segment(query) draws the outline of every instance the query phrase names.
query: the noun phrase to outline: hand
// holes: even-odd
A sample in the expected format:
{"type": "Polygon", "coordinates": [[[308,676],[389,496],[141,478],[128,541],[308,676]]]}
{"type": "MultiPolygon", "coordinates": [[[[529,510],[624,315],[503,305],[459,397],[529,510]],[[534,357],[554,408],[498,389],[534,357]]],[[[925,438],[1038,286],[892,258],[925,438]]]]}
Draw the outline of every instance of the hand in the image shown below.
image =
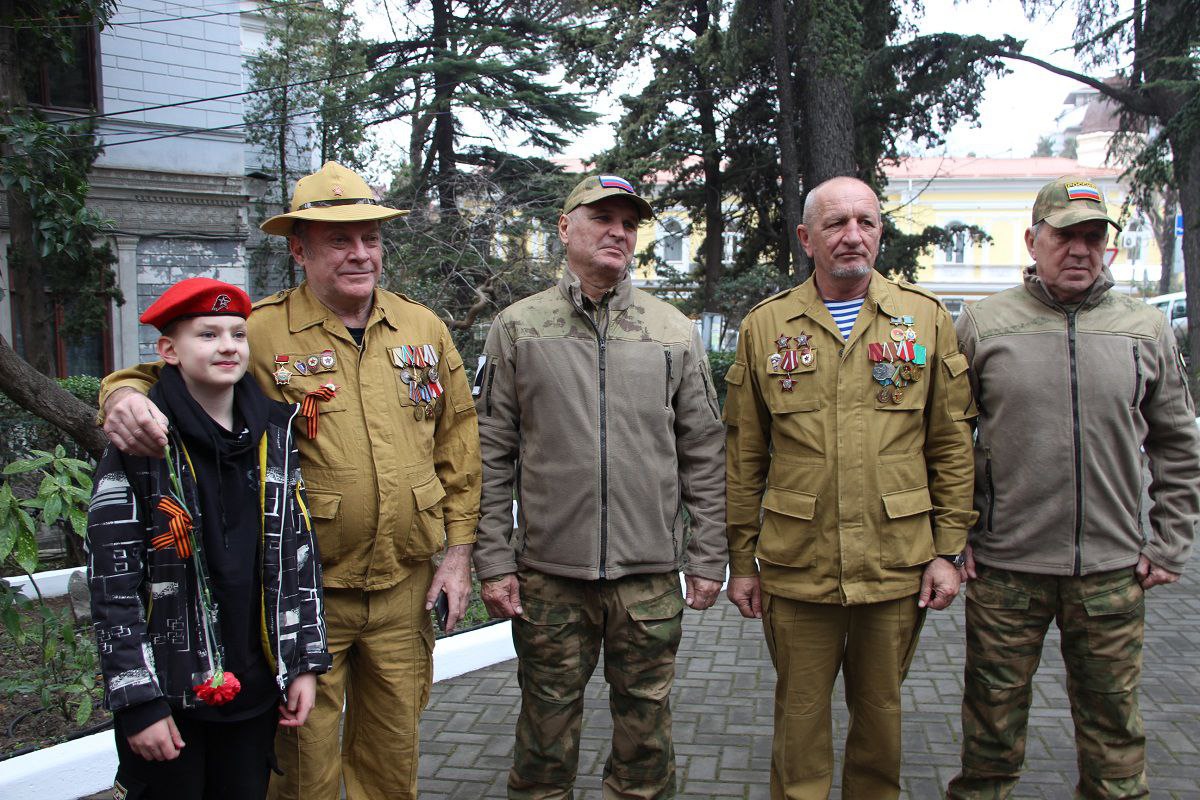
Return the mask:
{"type": "Polygon", "coordinates": [[[926,567],[923,574],[918,604],[919,608],[929,608],[935,610],[941,610],[947,608],[958,594],[960,585],[959,570],[950,561],[936,556],[926,567]]]}
{"type": "Polygon", "coordinates": [[[147,761],[168,761],[177,758],[185,744],[172,718],[167,716],[128,738],[128,743],[135,754],[147,761]]]}
{"type": "Polygon", "coordinates": [[[1143,590],[1148,590],[1156,585],[1174,583],[1179,580],[1180,575],[1154,565],[1145,555],[1141,555],[1135,567],[1135,574],[1143,590]]]}
{"type": "Polygon", "coordinates": [[[973,550],[970,544],[967,544],[963,552],[964,560],[963,565],[959,570],[960,583],[977,578],[976,563],[973,554],[973,550]]]}
{"type": "Polygon", "coordinates": [[[435,574],[426,597],[425,610],[431,610],[440,591],[444,590],[447,596],[449,609],[445,630],[448,633],[454,630],[456,623],[462,619],[469,600],[471,590],[470,571],[471,544],[450,546],[435,574]]]}
{"type": "Polygon", "coordinates": [[[481,597],[491,617],[499,619],[513,618],[523,613],[523,609],[520,598],[519,582],[515,573],[510,573],[501,576],[483,581],[481,587],[481,597]]]}
{"type": "Polygon", "coordinates": [[[105,405],[105,420],[103,428],[113,445],[126,454],[154,458],[162,458],[167,440],[168,419],[147,396],[130,387],[124,387],[112,392],[105,405]]]}
{"type": "Polygon", "coordinates": [[[712,606],[719,595],[721,587],[721,582],[704,578],[699,576],[685,575],[685,582],[687,589],[685,601],[688,607],[697,610],[703,610],[712,606]]]}
{"type": "Polygon", "coordinates": [[[731,577],[728,582],[727,589],[727,596],[738,608],[743,616],[747,618],[762,618],[762,605],[760,579],[756,576],[749,577],[731,577]]]}
{"type": "Polygon", "coordinates": [[[316,675],[310,671],[295,676],[287,688],[286,697],[286,703],[279,703],[279,725],[285,727],[299,727],[304,725],[309,714],[315,703],[316,687],[316,675]]]}

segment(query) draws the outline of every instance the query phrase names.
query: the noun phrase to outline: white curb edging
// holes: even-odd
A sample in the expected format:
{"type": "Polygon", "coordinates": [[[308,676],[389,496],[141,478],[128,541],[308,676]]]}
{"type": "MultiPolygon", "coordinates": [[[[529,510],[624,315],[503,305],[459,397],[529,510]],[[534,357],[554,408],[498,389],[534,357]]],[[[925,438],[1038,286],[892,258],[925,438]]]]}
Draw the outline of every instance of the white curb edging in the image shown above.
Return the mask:
{"type": "MultiPolygon", "coordinates": [[[[0,798],[48,800],[71,800],[110,788],[117,768],[117,759],[112,729],[0,762],[0,798]]],[[[511,635],[511,622],[503,622],[437,640],[434,649],[433,681],[438,682],[515,658],[511,635]]],[[[43,593],[48,593],[42,578],[51,573],[40,573],[36,576],[43,593]]],[[[63,570],[68,574],[74,570],[63,570]]]]}
{"type": "MultiPolygon", "coordinates": [[[[68,591],[68,584],[71,574],[84,568],[80,567],[72,567],[63,569],[41,572],[34,574],[33,578],[43,597],[53,597],[66,595],[68,591]]],[[[3,578],[26,597],[32,598],[36,597],[36,593],[33,589],[29,577],[25,576],[3,578]]]]}

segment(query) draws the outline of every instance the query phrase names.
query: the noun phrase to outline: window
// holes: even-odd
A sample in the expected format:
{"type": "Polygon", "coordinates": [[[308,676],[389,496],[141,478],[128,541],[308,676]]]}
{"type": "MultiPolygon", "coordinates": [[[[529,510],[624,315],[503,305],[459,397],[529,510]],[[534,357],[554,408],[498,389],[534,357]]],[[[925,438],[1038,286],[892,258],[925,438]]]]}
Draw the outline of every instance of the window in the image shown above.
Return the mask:
{"type": "Polygon", "coordinates": [[[673,218],[668,217],[661,220],[657,249],[657,257],[674,268],[682,268],[684,261],[684,234],[683,227],[679,221],[673,218]]]}
{"type": "MultiPolygon", "coordinates": [[[[948,243],[941,248],[942,257],[943,263],[954,264],[962,264],[964,263],[968,240],[968,235],[966,231],[960,230],[953,233],[948,243]]],[[[960,225],[964,223],[955,221],[950,223],[950,225],[960,225]]]]}
{"type": "Polygon", "coordinates": [[[37,64],[30,65],[24,76],[24,86],[28,100],[33,105],[68,110],[90,111],[99,108],[97,42],[96,31],[91,28],[76,27],[69,30],[75,57],[68,63],[57,57],[50,57],[37,64]]]}
{"type": "Polygon", "coordinates": [[[727,230],[723,232],[723,248],[722,263],[727,266],[732,266],[736,260],[737,254],[740,249],[740,245],[742,237],[742,232],[735,230],[727,230]]]}
{"type": "Polygon", "coordinates": [[[1171,316],[1171,320],[1187,319],[1187,314],[1186,299],[1175,300],[1172,306],[1171,316]]]}

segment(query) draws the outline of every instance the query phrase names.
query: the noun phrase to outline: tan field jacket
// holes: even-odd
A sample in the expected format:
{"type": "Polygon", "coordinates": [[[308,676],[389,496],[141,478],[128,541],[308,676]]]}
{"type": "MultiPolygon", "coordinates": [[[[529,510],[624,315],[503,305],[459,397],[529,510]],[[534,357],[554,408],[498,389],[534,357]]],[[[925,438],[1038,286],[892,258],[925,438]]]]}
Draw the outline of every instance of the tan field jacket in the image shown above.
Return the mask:
{"type": "Polygon", "coordinates": [[[765,591],[803,601],[851,604],[885,601],[917,593],[922,567],[938,555],[959,554],[975,516],[970,504],[973,476],[969,419],[976,415],[966,374],[967,360],[958,350],[952,318],[933,295],[911,284],[890,281],[875,273],[851,335],[845,342],[811,279],[756,306],[742,323],[737,357],[727,376],[727,506],[731,575],[760,577],[765,591]],[[916,343],[925,348],[925,363],[898,403],[880,398],[881,386],[873,377],[872,346],[904,339],[904,317],[911,318],[916,343]],[[772,357],[782,355],[777,338],[808,335],[814,358],[790,372],[791,390],[785,389],[786,373],[772,357]]]}

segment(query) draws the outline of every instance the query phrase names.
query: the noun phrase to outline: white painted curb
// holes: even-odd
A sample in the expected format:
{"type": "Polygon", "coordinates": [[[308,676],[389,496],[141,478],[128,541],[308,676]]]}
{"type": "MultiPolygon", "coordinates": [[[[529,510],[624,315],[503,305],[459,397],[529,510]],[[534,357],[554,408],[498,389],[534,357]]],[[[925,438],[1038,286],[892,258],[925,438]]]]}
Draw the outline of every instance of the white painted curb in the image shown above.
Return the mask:
{"type": "MultiPolygon", "coordinates": [[[[85,569],[81,567],[71,567],[64,569],[35,573],[33,577],[39,590],[44,597],[55,597],[67,594],[69,578],[74,571],[85,569]]],[[[36,597],[36,593],[32,588],[30,579],[26,576],[17,576],[3,579],[27,597],[32,598],[36,597]]]]}
{"type": "MultiPolygon", "coordinates": [[[[103,791],[110,787],[118,767],[112,729],[0,762],[0,798],[7,800],[74,800],[84,795],[103,791]]],[[[515,658],[511,635],[511,623],[506,621],[435,641],[433,681],[437,682],[515,658]]],[[[50,573],[40,573],[35,577],[44,594],[48,591],[42,577],[50,573]]],[[[68,574],[74,570],[63,570],[68,574]]]]}

